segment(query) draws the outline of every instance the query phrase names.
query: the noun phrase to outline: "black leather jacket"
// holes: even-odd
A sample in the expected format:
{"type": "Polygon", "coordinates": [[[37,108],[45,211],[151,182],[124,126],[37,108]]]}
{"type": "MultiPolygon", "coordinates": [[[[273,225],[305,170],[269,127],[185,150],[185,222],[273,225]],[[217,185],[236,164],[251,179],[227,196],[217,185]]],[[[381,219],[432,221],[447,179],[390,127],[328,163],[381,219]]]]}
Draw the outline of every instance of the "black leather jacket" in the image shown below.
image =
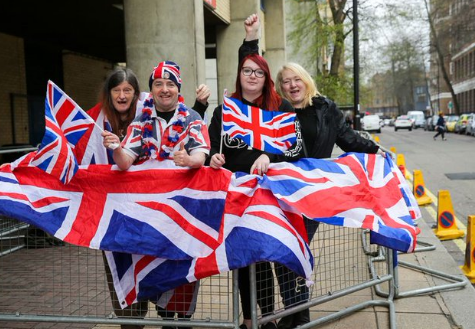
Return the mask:
{"type": "Polygon", "coordinates": [[[344,152],[376,153],[379,148],[373,141],[363,138],[345,123],[343,114],[338,108],[334,102],[327,98],[319,96],[313,98],[313,105],[307,107],[302,109],[296,109],[297,116],[301,124],[301,128],[306,151],[306,157],[317,158],[330,158],[335,144],[339,146],[344,152]]]}

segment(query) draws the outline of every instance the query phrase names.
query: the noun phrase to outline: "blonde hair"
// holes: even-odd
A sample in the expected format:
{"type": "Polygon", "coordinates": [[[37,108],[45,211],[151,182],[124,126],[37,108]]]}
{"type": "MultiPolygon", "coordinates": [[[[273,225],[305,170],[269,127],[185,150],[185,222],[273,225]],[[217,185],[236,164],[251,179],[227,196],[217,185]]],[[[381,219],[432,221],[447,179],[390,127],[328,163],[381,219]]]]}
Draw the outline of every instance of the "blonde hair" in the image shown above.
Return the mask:
{"type": "Polygon", "coordinates": [[[308,72],[300,65],[296,63],[290,62],[282,67],[279,71],[276,78],[277,82],[276,87],[278,93],[284,98],[291,102],[285,95],[282,88],[283,82],[283,73],[285,70],[289,70],[298,76],[306,86],[306,91],[303,103],[304,107],[311,105],[313,105],[312,98],[316,96],[322,96],[318,90],[314,81],[308,72]]]}

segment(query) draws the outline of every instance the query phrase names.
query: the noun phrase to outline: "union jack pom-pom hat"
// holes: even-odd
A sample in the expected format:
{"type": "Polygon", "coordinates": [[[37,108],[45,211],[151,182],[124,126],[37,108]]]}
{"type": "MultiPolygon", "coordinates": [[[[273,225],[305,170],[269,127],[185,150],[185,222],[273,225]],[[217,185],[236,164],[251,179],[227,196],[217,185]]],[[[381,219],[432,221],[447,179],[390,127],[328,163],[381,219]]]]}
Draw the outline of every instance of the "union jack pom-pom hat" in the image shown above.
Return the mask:
{"type": "Polygon", "coordinates": [[[182,81],[180,74],[180,68],[175,62],[169,61],[163,61],[158,64],[153,70],[149,80],[149,85],[150,91],[152,88],[152,84],[155,79],[159,78],[172,80],[177,86],[180,92],[182,81]]]}

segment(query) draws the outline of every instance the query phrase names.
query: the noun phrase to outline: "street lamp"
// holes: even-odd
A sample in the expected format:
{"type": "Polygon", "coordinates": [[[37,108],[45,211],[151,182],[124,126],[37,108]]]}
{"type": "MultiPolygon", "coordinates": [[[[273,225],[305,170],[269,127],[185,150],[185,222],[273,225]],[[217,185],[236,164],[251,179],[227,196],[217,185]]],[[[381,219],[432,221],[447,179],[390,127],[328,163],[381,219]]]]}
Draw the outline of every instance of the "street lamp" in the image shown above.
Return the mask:
{"type": "Polygon", "coordinates": [[[357,0],[353,0],[353,45],[354,51],[353,49],[354,69],[354,130],[360,130],[360,116],[359,105],[360,107],[359,100],[359,46],[358,23],[357,0]]]}

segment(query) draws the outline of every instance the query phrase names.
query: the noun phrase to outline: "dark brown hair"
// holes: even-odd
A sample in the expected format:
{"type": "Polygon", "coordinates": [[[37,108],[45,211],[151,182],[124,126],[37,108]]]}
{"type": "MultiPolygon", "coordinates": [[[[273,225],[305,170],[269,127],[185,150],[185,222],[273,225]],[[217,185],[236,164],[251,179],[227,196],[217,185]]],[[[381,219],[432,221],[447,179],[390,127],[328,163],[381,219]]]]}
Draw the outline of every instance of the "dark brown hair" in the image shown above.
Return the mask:
{"type": "Polygon", "coordinates": [[[100,100],[103,109],[112,129],[113,133],[119,136],[121,130],[125,133],[128,126],[134,118],[136,113],[136,105],[139,98],[140,92],[137,76],[129,69],[125,68],[121,68],[115,70],[108,75],[103,85],[100,96],[100,100]],[[114,107],[112,101],[111,90],[125,81],[127,82],[134,88],[134,96],[129,109],[128,110],[126,119],[122,120],[119,112],[114,107]]]}

